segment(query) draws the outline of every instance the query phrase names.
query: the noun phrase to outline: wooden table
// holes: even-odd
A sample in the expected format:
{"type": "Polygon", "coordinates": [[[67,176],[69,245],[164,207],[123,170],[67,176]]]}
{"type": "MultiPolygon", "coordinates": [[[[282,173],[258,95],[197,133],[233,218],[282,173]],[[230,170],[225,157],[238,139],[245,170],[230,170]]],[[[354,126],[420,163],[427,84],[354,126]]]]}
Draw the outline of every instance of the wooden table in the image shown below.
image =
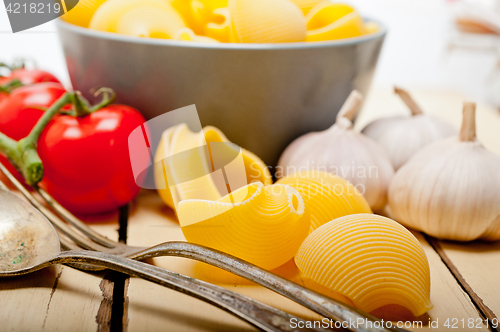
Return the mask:
{"type": "MultiPolygon", "coordinates": [[[[0,331],[211,331],[255,331],[253,327],[216,308],[187,296],[136,278],[128,278],[115,272],[85,273],[66,266],[56,266],[25,277],[0,281],[0,331]]],[[[397,318],[401,320],[412,320],[411,326],[405,326],[409,330],[427,330],[442,331],[449,330],[454,323],[458,331],[467,330],[487,331],[491,329],[484,324],[485,319],[493,320],[500,316],[500,242],[460,244],[433,240],[415,232],[425,250],[430,264],[432,285],[431,296],[434,307],[428,314],[416,319],[402,312],[397,318]],[[462,328],[462,318],[466,324],[462,328]],[[448,320],[449,328],[444,325],[448,320]]],[[[153,191],[143,191],[132,205],[127,228],[127,244],[147,246],[170,240],[185,240],[172,210],[166,207],[153,191]]],[[[166,257],[152,260],[155,265],[221,285],[307,319],[320,319],[317,315],[272,292],[204,264],[180,258],[166,257]]],[[[449,120],[458,127],[460,123],[462,96],[451,92],[418,91],[413,94],[427,112],[439,115],[449,120]]],[[[356,125],[360,128],[370,120],[380,116],[405,112],[405,108],[389,89],[377,88],[370,94],[356,125]]],[[[479,104],[477,115],[478,137],[491,150],[500,154],[500,112],[479,104]]],[[[92,227],[112,239],[118,239],[118,213],[100,218],[99,223],[93,223],[92,227]]],[[[300,283],[295,265],[291,262],[274,272],[300,283]]]]}

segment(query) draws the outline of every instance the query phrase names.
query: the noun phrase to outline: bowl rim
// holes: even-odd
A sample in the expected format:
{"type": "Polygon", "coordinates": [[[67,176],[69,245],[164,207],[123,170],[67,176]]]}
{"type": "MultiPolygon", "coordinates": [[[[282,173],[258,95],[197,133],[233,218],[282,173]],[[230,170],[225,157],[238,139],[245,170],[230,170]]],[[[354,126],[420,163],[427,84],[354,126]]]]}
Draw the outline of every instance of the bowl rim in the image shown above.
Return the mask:
{"type": "Polygon", "coordinates": [[[372,21],[378,24],[380,28],[377,32],[362,36],[329,41],[315,42],[273,43],[211,43],[191,41],[181,41],[165,39],[146,38],[123,35],[119,34],[94,30],[78,26],[67,22],[60,18],[55,19],[58,30],[63,29],[80,35],[108,40],[123,42],[128,42],[137,44],[161,46],[173,46],[187,48],[220,49],[233,50],[277,50],[300,49],[326,48],[331,47],[340,47],[363,43],[363,42],[382,38],[387,34],[387,30],[386,26],[380,23],[380,21],[369,18],[363,17],[364,21],[372,21]]]}

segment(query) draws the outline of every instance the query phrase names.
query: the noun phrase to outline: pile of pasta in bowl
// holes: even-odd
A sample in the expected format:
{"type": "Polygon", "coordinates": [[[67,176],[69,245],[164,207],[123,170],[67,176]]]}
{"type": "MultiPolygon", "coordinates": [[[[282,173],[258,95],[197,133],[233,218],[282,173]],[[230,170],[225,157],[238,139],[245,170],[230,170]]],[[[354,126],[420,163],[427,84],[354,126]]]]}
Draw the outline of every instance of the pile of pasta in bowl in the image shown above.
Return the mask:
{"type": "Polygon", "coordinates": [[[357,37],[377,32],[380,28],[376,22],[365,22],[357,10],[349,5],[323,0],[80,0],[77,6],[64,15],[63,19],[70,23],[90,29],[132,36],[213,43],[272,43],[295,42],[312,42],[334,40],[357,37]]]}

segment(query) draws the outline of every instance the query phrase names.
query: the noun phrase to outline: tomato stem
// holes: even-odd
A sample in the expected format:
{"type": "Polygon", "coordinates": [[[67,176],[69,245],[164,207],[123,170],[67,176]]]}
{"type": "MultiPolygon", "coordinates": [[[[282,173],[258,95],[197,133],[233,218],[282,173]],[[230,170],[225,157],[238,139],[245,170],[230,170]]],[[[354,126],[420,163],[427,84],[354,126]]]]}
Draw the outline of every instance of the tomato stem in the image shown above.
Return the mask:
{"type": "Polygon", "coordinates": [[[17,142],[4,134],[0,132],[0,151],[2,151],[2,152],[11,150],[15,149],[17,142]]]}
{"type": "Polygon", "coordinates": [[[112,89],[108,88],[99,88],[94,94],[96,97],[103,93],[103,98],[101,102],[93,106],[88,102],[88,100],[83,97],[80,92],[76,91],[73,102],[74,114],[77,118],[78,117],[86,116],[100,109],[105,107],[114,102],[116,95],[112,89]]]}
{"type": "Polygon", "coordinates": [[[0,152],[6,156],[12,164],[24,177],[28,185],[33,186],[42,180],[43,176],[43,167],[42,162],[37,152],[37,145],[39,137],[47,125],[51,120],[60,110],[63,107],[74,100],[75,93],[66,93],[56,101],[44,114],[39,120],[28,136],[17,142],[0,132],[0,152]]]}
{"type": "Polygon", "coordinates": [[[116,93],[110,88],[106,88],[105,87],[98,89],[94,94],[95,98],[96,97],[102,94],[103,94],[103,98],[101,102],[100,103],[95,105],[91,108],[91,112],[94,112],[98,110],[107,106],[115,101],[116,97],[116,93]]]}
{"type": "Polygon", "coordinates": [[[67,92],[56,101],[44,114],[33,128],[30,133],[26,138],[20,140],[18,143],[27,144],[27,146],[36,146],[39,138],[42,132],[55,115],[67,104],[72,102],[75,97],[75,92],[67,92]]]}
{"type": "Polygon", "coordinates": [[[15,79],[2,86],[0,86],[0,93],[6,93],[8,94],[13,90],[19,87],[23,86],[23,84],[17,79],[15,79]]]}
{"type": "Polygon", "coordinates": [[[73,101],[73,103],[74,113],[76,117],[82,117],[90,114],[91,112],[91,107],[88,101],[82,96],[80,92],[77,91],[74,96],[73,101]]]}

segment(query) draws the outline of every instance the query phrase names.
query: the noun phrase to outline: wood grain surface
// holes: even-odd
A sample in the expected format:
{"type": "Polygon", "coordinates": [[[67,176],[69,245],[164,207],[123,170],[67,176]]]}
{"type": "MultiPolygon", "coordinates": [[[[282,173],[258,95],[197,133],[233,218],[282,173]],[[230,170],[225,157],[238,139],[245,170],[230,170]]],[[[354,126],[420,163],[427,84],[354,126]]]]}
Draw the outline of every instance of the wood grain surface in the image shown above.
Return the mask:
{"type": "MultiPolygon", "coordinates": [[[[108,271],[94,274],[85,273],[66,266],[53,266],[35,273],[17,278],[5,279],[0,279],[0,331],[4,332],[31,331],[52,331],[56,332],[77,331],[109,331],[111,312],[111,300],[113,296],[113,286],[108,280],[112,274],[108,271]]],[[[115,218],[111,216],[106,218],[109,223],[92,226],[99,232],[111,238],[117,238],[115,218]]]]}
{"type": "MultiPolygon", "coordinates": [[[[0,280],[0,331],[112,331],[112,316],[120,315],[121,323],[117,325],[125,331],[256,331],[253,327],[216,308],[187,296],[136,278],[117,281],[110,272],[89,274],[67,267],[56,266],[24,277],[0,280]],[[114,292],[121,287],[125,289],[123,298],[116,297],[114,292]]],[[[482,321],[489,313],[500,316],[500,243],[459,243],[428,240],[422,235],[415,232],[427,255],[431,269],[431,297],[434,307],[428,314],[417,318],[410,316],[407,312],[386,308],[376,312],[382,317],[423,323],[420,329],[416,322],[409,330],[449,331],[444,325],[447,319],[473,319],[476,323],[473,328],[459,326],[458,331],[488,331],[482,321]],[[478,306],[479,299],[485,307],[478,306]]],[[[165,206],[154,191],[142,191],[132,206],[128,226],[127,244],[147,246],[171,240],[184,240],[183,236],[173,211],[165,206]]],[[[149,262],[173,271],[218,284],[266,303],[308,319],[321,319],[317,315],[270,291],[207,265],[181,258],[167,257],[154,259],[149,262]]],[[[463,96],[452,92],[414,91],[410,89],[423,111],[440,116],[448,120],[458,128],[460,124],[463,96]]],[[[357,119],[356,128],[360,129],[371,120],[386,115],[408,113],[405,107],[391,89],[373,89],[366,101],[363,110],[357,119]]],[[[500,114],[497,110],[478,104],[477,113],[478,137],[488,149],[500,154],[500,114]]],[[[118,237],[117,214],[93,219],[92,227],[115,241],[118,237]]],[[[298,283],[302,282],[294,263],[290,262],[274,271],[298,283]]]]}

